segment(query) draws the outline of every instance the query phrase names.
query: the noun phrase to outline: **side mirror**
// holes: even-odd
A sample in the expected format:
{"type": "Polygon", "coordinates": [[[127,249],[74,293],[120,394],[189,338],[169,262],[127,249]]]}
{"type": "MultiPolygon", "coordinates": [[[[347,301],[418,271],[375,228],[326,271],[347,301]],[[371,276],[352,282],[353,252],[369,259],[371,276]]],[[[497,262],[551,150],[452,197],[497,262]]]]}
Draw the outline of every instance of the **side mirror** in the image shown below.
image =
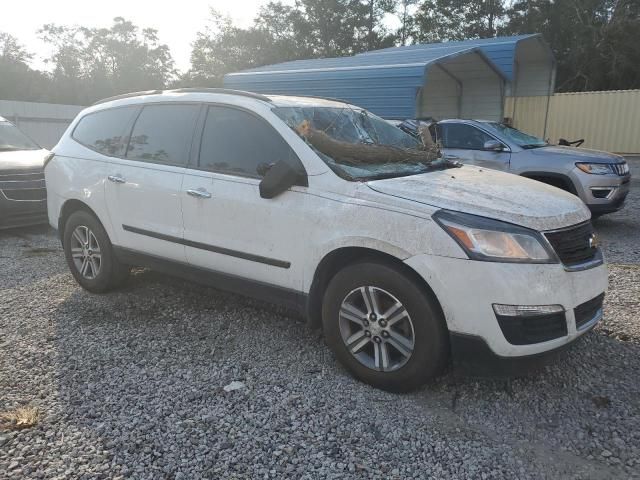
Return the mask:
{"type": "Polygon", "coordinates": [[[259,185],[260,197],[268,199],[273,198],[287,190],[292,186],[302,184],[301,179],[301,173],[288,162],[281,160],[271,166],[268,169],[259,185]]]}
{"type": "Polygon", "coordinates": [[[499,142],[495,140],[489,140],[484,143],[484,150],[491,151],[500,152],[504,150],[504,146],[499,142]]]}

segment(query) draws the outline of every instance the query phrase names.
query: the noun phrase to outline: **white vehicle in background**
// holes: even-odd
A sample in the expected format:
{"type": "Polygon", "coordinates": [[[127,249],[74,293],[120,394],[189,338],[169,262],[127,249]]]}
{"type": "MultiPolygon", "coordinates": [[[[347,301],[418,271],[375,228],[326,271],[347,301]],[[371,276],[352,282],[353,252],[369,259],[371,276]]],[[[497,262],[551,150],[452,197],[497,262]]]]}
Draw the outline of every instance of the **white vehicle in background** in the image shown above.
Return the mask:
{"type": "Polygon", "coordinates": [[[542,183],[476,166],[459,167],[445,161],[347,164],[315,149],[293,130],[305,121],[340,142],[419,147],[415,139],[359,107],[322,99],[261,95],[217,89],[185,89],[134,94],[108,99],[83,111],[68,128],[45,168],[50,224],[59,230],[69,267],[79,284],[91,292],[105,292],[120,285],[132,265],[142,265],[297,308],[322,330],[339,360],[355,377],[381,388],[396,391],[412,390],[442,371],[450,357],[462,364],[509,367],[566,346],[592,328],[600,320],[608,275],[589,220],[589,211],[578,198],[542,183]]]}

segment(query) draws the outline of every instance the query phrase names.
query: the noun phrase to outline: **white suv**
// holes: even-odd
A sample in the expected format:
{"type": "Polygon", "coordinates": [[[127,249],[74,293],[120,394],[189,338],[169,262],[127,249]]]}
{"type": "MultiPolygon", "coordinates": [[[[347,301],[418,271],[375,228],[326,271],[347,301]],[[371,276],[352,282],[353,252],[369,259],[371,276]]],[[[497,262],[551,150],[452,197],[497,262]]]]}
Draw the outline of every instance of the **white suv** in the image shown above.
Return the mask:
{"type": "Polygon", "coordinates": [[[108,99],[83,111],[68,128],[45,168],[50,224],[59,230],[69,267],[80,285],[91,292],[105,292],[123,282],[131,265],[145,266],[301,309],[313,325],[322,326],[327,341],[341,362],[355,377],[381,388],[400,392],[414,388],[441,372],[450,358],[463,365],[509,367],[565,346],[593,327],[601,317],[607,272],[591,226],[589,211],[577,197],[541,183],[485,168],[454,165],[444,160],[388,162],[343,161],[313,146],[295,131],[304,122],[342,143],[392,146],[406,149],[421,148],[412,137],[359,107],[323,99],[261,95],[218,89],[185,89],[137,93],[108,99]]]}

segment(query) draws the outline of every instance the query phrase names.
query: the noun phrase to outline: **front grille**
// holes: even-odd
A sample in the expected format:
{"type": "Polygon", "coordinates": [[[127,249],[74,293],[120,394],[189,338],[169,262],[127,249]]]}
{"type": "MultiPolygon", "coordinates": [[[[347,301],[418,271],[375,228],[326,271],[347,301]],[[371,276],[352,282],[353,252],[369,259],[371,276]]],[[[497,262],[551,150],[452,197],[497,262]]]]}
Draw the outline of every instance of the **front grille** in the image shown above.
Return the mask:
{"type": "Polygon", "coordinates": [[[0,171],[0,183],[5,182],[37,182],[41,181],[44,182],[45,178],[43,168],[38,168],[40,169],[22,170],[0,171]]]}
{"type": "Polygon", "coordinates": [[[25,169],[17,170],[6,170],[0,171],[0,199],[4,198],[11,201],[46,201],[46,193],[44,172],[42,168],[26,170],[25,169]]]}
{"type": "Polygon", "coordinates": [[[625,161],[624,163],[612,164],[612,167],[616,174],[620,176],[624,176],[628,174],[629,174],[630,170],[628,165],[625,161]]]}
{"type": "Polygon", "coordinates": [[[0,190],[5,197],[9,200],[18,201],[42,201],[46,200],[46,188],[25,188],[23,189],[4,189],[0,190]]]}
{"type": "Polygon", "coordinates": [[[525,345],[539,343],[566,336],[567,332],[566,316],[564,312],[531,316],[506,316],[496,315],[500,327],[507,341],[513,345],[525,345]]]}
{"type": "Polygon", "coordinates": [[[578,306],[574,310],[576,328],[579,329],[584,325],[590,322],[597,316],[601,314],[605,294],[603,293],[596,297],[578,306]]]}
{"type": "Polygon", "coordinates": [[[573,266],[592,260],[596,255],[598,251],[597,247],[594,242],[595,238],[591,222],[587,222],[570,228],[552,232],[545,233],[545,236],[564,265],[573,266]]]}

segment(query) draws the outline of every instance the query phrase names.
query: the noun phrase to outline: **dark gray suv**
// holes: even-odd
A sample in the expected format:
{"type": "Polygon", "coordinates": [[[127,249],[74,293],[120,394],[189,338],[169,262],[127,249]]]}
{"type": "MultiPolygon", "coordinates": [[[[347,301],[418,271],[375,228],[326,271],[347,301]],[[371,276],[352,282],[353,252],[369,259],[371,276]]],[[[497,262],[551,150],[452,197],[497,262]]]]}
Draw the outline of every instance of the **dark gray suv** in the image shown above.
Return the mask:
{"type": "Polygon", "coordinates": [[[10,122],[0,116],[0,229],[26,226],[47,223],[46,193],[43,167],[45,158],[49,152],[42,148],[29,138],[10,122]]]}

